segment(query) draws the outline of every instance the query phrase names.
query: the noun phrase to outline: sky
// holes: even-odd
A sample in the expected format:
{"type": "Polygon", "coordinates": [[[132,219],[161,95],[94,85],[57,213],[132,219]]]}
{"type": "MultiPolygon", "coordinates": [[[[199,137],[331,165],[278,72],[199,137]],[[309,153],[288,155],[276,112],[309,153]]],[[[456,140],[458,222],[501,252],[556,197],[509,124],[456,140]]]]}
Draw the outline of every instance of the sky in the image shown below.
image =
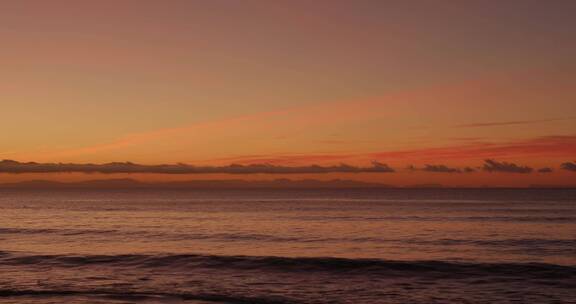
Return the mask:
{"type": "MultiPolygon", "coordinates": [[[[19,0],[0,3],[0,105],[2,110],[0,158],[28,162],[102,163],[128,161],[143,164],[184,164],[223,166],[231,163],[294,166],[349,164],[368,167],[374,160],[396,168],[393,174],[345,174],[301,175],[316,178],[342,177],[405,185],[436,183],[451,185],[571,185],[576,173],[560,168],[566,162],[576,162],[576,38],[575,0],[538,1],[526,0],[368,1],[231,0],[191,1],[106,0],[92,1],[62,0],[19,0]],[[482,169],[487,158],[535,169],[529,173],[495,172],[482,169]],[[427,172],[425,165],[442,165],[452,168],[474,168],[472,173],[427,172]],[[552,168],[552,173],[538,173],[540,168],[552,168]]],[[[0,181],[25,179],[29,176],[0,174],[0,181]]],[[[162,179],[193,177],[158,175],[162,179]]],[[[69,179],[71,175],[55,175],[59,179],[69,179]]],[[[270,178],[259,174],[245,178],[270,178]]]]}

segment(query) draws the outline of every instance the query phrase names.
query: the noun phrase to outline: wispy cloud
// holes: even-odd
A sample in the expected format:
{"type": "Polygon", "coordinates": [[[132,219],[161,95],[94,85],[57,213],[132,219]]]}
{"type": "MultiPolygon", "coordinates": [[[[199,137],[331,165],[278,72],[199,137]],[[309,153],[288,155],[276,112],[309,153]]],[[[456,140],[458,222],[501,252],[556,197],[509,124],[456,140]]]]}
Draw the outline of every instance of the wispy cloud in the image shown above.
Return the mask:
{"type": "MultiPolygon", "coordinates": [[[[417,103],[425,103],[433,96],[440,96],[449,95],[455,100],[454,93],[463,94],[483,83],[489,85],[494,82],[494,74],[481,79],[474,78],[455,83],[448,83],[434,84],[410,89],[387,93],[379,96],[336,101],[326,101],[268,111],[264,111],[238,116],[225,117],[203,122],[195,122],[172,128],[164,128],[121,136],[102,143],[73,148],[56,149],[39,153],[22,153],[16,156],[20,159],[37,159],[48,160],[71,159],[86,159],[94,156],[109,155],[117,151],[128,151],[137,147],[156,144],[174,138],[205,138],[212,134],[231,132],[237,133],[242,131],[248,134],[259,134],[264,130],[274,130],[279,132],[281,138],[301,134],[317,129],[321,126],[342,125],[349,123],[364,122],[371,120],[411,113],[413,110],[410,104],[417,103]]],[[[325,144],[339,144],[336,142],[325,142],[325,144]]]]}
{"type": "Polygon", "coordinates": [[[489,142],[473,143],[442,147],[380,152],[368,154],[369,157],[382,160],[399,160],[403,159],[418,160],[434,160],[473,159],[501,158],[535,156],[542,157],[567,157],[576,154],[576,135],[568,136],[551,136],[539,137],[531,139],[499,143],[495,142],[489,142]]]}
{"type": "MultiPolygon", "coordinates": [[[[303,162],[342,161],[352,159],[392,161],[401,160],[416,161],[420,163],[453,159],[477,159],[528,156],[546,157],[569,156],[576,154],[576,136],[552,136],[506,142],[491,141],[486,138],[465,137],[451,146],[431,146],[418,149],[368,150],[350,138],[337,138],[319,143],[337,150],[347,145],[353,148],[345,151],[362,151],[311,154],[304,151],[318,151],[308,146],[298,155],[284,155],[276,153],[280,148],[276,141],[268,140],[265,147],[257,148],[230,146],[230,152],[222,151],[222,145],[214,145],[214,138],[222,138],[229,134],[238,134],[237,139],[246,137],[267,139],[276,138],[294,138],[309,131],[315,131],[322,126],[345,125],[393,116],[414,115],[413,104],[430,107],[419,110],[423,113],[434,111],[431,100],[446,97],[450,105],[459,105],[458,101],[481,88],[491,88],[501,83],[492,76],[485,78],[419,88],[387,94],[379,97],[335,102],[322,102],[276,110],[192,123],[173,128],[166,128],[122,136],[103,143],[73,148],[55,149],[32,153],[19,153],[9,158],[49,161],[65,160],[69,161],[114,159],[118,153],[124,159],[134,159],[145,162],[157,157],[149,155],[155,153],[159,157],[185,161],[196,159],[241,154],[263,154],[258,157],[234,157],[240,162],[268,162],[272,163],[291,162],[303,162]],[[202,152],[195,151],[194,147],[201,147],[202,152]]],[[[456,127],[465,128],[528,124],[574,119],[562,118],[464,124],[456,127]]],[[[390,130],[392,141],[402,137],[402,130],[390,130]]],[[[419,138],[418,147],[429,144],[419,138]]],[[[298,152],[295,144],[288,151],[298,152]]],[[[371,146],[378,144],[370,142],[371,146]]]]}
{"type": "Polygon", "coordinates": [[[336,153],[332,154],[328,153],[321,153],[317,154],[273,154],[251,155],[244,155],[214,159],[210,159],[209,162],[224,163],[256,164],[260,163],[281,164],[300,164],[320,162],[320,163],[333,162],[341,162],[350,159],[354,159],[358,157],[358,154],[344,154],[336,153]]]}
{"type": "Polygon", "coordinates": [[[549,119],[529,120],[510,121],[492,122],[474,123],[466,124],[462,124],[454,126],[456,128],[469,128],[492,127],[504,126],[517,125],[521,125],[541,123],[561,121],[574,120],[574,117],[569,117],[565,118],[557,118],[549,119]]]}
{"type": "Polygon", "coordinates": [[[442,147],[377,152],[357,153],[281,154],[267,154],[240,156],[226,158],[212,159],[208,161],[223,162],[234,162],[247,164],[256,163],[292,164],[313,162],[320,163],[356,160],[377,160],[387,162],[416,162],[464,160],[491,159],[519,157],[548,157],[552,158],[565,157],[570,157],[576,153],[576,134],[567,136],[546,136],[523,140],[506,142],[474,142],[442,147]]]}
{"type": "Polygon", "coordinates": [[[100,152],[114,151],[117,150],[161,140],[168,137],[184,134],[191,134],[209,129],[228,128],[233,128],[251,121],[285,115],[291,110],[280,110],[278,111],[271,111],[222,119],[218,120],[195,123],[179,127],[171,128],[165,128],[152,131],[126,135],[107,143],[100,144],[72,149],[63,150],[47,153],[49,158],[57,158],[84,155],[96,154],[100,152]]]}
{"type": "MultiPolygon", "coordinates": [[[[194,137],[200,134],[209,134],[226,130],[237,132],[241,130],[248,130],[248,132],[259,132],[264,124],[268,130],[282,128],[297,134],[320,126],[362,121],[366,119],[379,118],[397,114],[391,106],[387,105],[387,101],[393,100],[393,93],[389,96],[386,96],[356,100],[350,100],[320,103],[271,111],[266,111],[232,117],[228,117],[202,122],[198,122],[172,128],[164,128],[151,131],[125,135],[106,143],[92,145],[83,147],[59,150],[20,156],[19,158],[64,159],[115,151],[162,141],[169,138],[186,137],[194,137]]],[[[275,138],[286,138],[286,135],[275,138]]]]}
{"type": "Polygon", "coordinates": [[[337,145],[350,145],[365,144],[369,144],[376,143],[376,141],[370,140],[318,140],[317,142],[322,144],[337,145]]]}

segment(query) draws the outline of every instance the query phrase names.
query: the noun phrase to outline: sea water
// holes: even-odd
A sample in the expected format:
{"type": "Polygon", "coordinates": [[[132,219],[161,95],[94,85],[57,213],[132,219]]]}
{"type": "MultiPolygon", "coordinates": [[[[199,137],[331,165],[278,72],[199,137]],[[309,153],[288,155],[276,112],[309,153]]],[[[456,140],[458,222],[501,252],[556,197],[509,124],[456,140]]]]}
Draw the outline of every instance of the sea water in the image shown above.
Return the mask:
{"type": "Polygon", "coordinates": [[[0,191],[0,303],[423,303],[576,303],[576,190],[546,189],[417,189],[341,190],[268,190],[160,191],[149,190],[113,191],[7,191],[0,191]]]}

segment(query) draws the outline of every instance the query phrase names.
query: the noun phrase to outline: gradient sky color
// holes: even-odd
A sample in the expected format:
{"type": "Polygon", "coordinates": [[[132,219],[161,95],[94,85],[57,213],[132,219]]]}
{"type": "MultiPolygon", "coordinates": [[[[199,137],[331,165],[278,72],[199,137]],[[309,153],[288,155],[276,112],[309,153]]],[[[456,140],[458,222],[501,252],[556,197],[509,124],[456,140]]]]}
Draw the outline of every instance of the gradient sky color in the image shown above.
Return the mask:
{"type": "MultiPolygon", "coordinates": [[[[361,1],[186,1],[106,0],[94,1],[52,0],[19,0],[0,3],[0,104],[2,108],[0,158],[44,162],[93,162],[132,161],[146,164],[183,162],[197,164],[255,163],[260,162],[288,165],[349,163],[363,165],[375,159],[397,167],[435,163],[453,166],[479,166],[486,157],[538,167],[558,167],[560,163],[576,160],[576,38],[575,0],[517,1],[361,1]]],[[[413,172],[398,174],[402,184],[435,182],[496,185],[521,183],[502,175],[482,173],[467,178],[413,172]]],[[[568,184],[575,173],[557,170],[550,174],[519,178],[522,184],[568,184]]],[[[391,177],[375,177],[366,175],[366,179],[393,182],[391,177]]]]}

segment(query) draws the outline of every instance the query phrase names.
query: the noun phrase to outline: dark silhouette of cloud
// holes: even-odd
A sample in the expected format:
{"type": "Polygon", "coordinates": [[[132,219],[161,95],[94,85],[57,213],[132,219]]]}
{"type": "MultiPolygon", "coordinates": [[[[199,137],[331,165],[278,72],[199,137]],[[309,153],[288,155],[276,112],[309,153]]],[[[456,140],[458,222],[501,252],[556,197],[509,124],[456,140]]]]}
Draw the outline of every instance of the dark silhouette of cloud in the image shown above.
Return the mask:
{"type": "Polygon", "coordinates": [[[257,181],[252,181],[232,179],[226,180],[202,180],[159,182],[148,182],[131,179],[106,179],[102,180],[93,180],[74,182],[63,182],[44,180],[36,180],[8,183],[0,183],[0,189],[234,189],[253,188],[257,189],[264,188],[293,189],[320,188],[341,188],[345,189],[354,188],[391,188],[394,186],[378,183],[336,179],[327,181],[309,179],[299,180],[281,179],[257,181]]]}
{"type": "Polygon", "coordinates": [[[456,168],[452,168],[445,165],[430,165],[428,164],[423,168],[420,170],[428,172],[448,173],[460,173],[463,171],[460,169],[456,168]]]}
{"type": "Polygon", "coordinates": [[[433,172],[436,173],[469,173],[476,172],[476,170],[470,167],[458,168],[451,167],[444,165],[433,165],[427,164],[422,168],[418,168],[413,165],[408,166],[406,170],[413,171],[433,172]]]}
{"type": "MultiPolygon", "coordinates": [[[[180,163],[175,164],[146,165],[129,162],[116,162],[101,164],[52,163],[20,162],[12,160],[1,160],[0,165],[0,173],[18,174],[33,173],[98,173],[107,174],[130,173],[173,174],[293,174],[338,173],[391,173],[397,170],[384,163],[373,161],[371,166],[357,166],[345,164],[333,165],[319,165],[315,164],[295,166],[279,165],[263,163],[245,164],[234,164],[218,166],[198,166],[180,163]]],[[[506,162],[501,162],[491,159],[486,159],[483,167],[452,167],[441,164],[427,164],[420,168],[410,165],[406,167],[406,171],[412,171],[442,173],[473,173],[482,170],[488,172],[497,172],[520,173],[526,174],[535,172],[540,173],[550,173],[554,171],[551,167],[544,167],[536,170],[530,167],[506,162]]],[[[561,169],[576,172],[576,162],[566,162],[561,165],[561,169]]]]}
{"type": "Polygon", "coordinates": [[[566,162],[562,164],[561,163],[561,168],[568,171],[576,172],[576,162],[566,162]]]}
{"type": "Polygon", "coordinates": [[[395,170],[387,165],[379,162],[373,162],[373,165],[369,167],[362,167],[343,164],[331,166],[310,165],[304,166],[286,166],[266,164],[254,164],[246,165],[234,164],[222,166],[198,166],[182,164],[142,165],[129,162],[117,162],[102,164],[47,163],[28,162],[26,163],[10,160],[4,160],[0,162],[0,173],[68,173],[72,172],[87,173],[103,173],[107,174],[122,173],[150,173],[173,174],[203,174],[214,173],[237,174],[292,174],[315,173],[384,173],[395,172],[395,170]]]}
{"type": "Polygon", "coordinates": [[[541,168],[536,171],[539,173],[549,173],[553,172],[553,169],[548,167],[544,167],[546,168],[541,168]]]}
{"type": "Polygon", "coordinates": [[[526,166],[522,166],[512,163],[504,162],[500,162],[490,159],[486,159],[483,167],[483,171],[492,172],[518,173],[525,174],[533,172],[532,168],[526,166]]]}

